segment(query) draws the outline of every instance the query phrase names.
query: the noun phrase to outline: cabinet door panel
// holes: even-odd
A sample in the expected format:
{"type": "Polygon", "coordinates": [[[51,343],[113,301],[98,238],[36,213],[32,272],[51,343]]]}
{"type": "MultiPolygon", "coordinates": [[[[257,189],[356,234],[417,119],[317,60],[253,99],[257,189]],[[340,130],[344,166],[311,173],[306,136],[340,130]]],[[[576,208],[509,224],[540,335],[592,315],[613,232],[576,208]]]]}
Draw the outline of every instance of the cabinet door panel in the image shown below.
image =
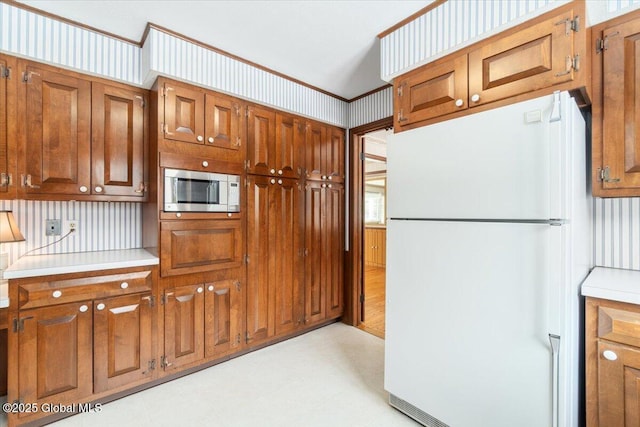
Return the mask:
{"type": "Polygon", "coordinates": [[[183,86],[173,82],[164,84],[164,139],[200,144],[204,144],[204,93],[199,90],[187,86],[183,86]]]}
{"type": "Polygon", "coordinates": [[[479,105],[573,80],[575,76],[571,61],[573,57],[574,32],[565,24],[574,18],[574,14],[571,10],[512,34],[489,43],[469,53],[469,86],[470,106],[479,105]],[[472,100],[474,95],[480,96],[477,101],[472,100]]]}
{"type": "Polygon", "coordinates": [[[333,182],[343,182],[345,174],[344,172],[345,164],[345,134],[343,129],[333,127],[329,129],[328,141],[326,147],[326,174],[329,180],[333,182]]]}
{"type": "Polygon", "coordinates": [[[274,312],[275,296],[270,287],[269,275],[270,271],[270,252],[272,248],[270,242],[270,228],[269,215],[272,186],[269,179],[276,179],[263,176],[248,176],[247,205],[247,244],[249,260],[247,267],[247,331],[250,342],[265,339],[273,335],[275,331],[274,326],[274,312]]]}
{"type": "Polygon", "coordinates": [[[220,161],[239,162],[243,162],[245,155],[242,134],[245,124],[243,107],[240,101],[233,98],[217,94],[207,93],[205,99],[205,145],[212,147],[220,148],[216,152],[215,158],[220,161]]]}
{"type": "Polygon", "coordinates": [[[144,160],[146,144],[145,128],[147,97],[145,93],[141,91],[110,86],[94,82],[92,88],[92,193],[120,196],[144,197],[144,160]],[[97,191],[97,187],[101,187],[101,191],[97,191]]]}
{"type": "Polygon", "coordinates": [[[18,378],[20,399],[26,403],[50,403],[73,402],[92,394],[92,302],[82,302],[24,311],[20,313],[19,318],[24,325],[24,330],[18,334],[18,347],[20,374],[18,378]]]}
{"type": "Polygon", "coordinates": [[[247,157],[248,165],[247,171],[254,174],[269,175],[273,175],[276,169],[275,162],[275,115],[274,111],[269,109],[251,105],[248,109],[247,137],[248,141],[247,157]],[[270,172],[273,168],[274,172],[270,172]]]}
{"type": "Polygon", "coordinates": [[[414,71],[405,77],[398,79],[395,86],[396,110],[394,121],[396,126],[402,126],[444,115],[456,111],[467,108],[467,54],[414,71]]]}
{"type": "Polygon", "coordinates": [[[343,203],[344,191],[341,185],[332,184],[326,188],[325,211],[326,209],[325,218],[326,224],[323,231],[324,243],[323,248],[325,261],[326,277],[327,315],[328,318],[341,316],[343,308],[343,258],[344,254],[343,247],[343,203]]]}
{"type": "Polygon", "coordinates": [[[94,301],[94,392],[100,392],[145,379],[151,379],[152,372],[149,368],[149,364],[152,358],[151,301],[151,292],[141,294],[130,295],[94,301]]]}
{"type": "Polygon", "coordinates": [[[3,197],[9,190],[8,182],[6,181],[8,174],[14,172],[9,170],[9,160],[8,151],[9,147],[8,130],[8,83],[9,79],[2,76],[9,66],[7,60],[0,56],[0,197],[3,197]]]}
{"type": "Polygon", "coordinates": [[[326,155],[327,133],[327,128],[319,123],[312,122],[307,124],[306,135],[305,153],[306,157],[306,175],[308,179],[320,180],[323,175],[326,175],[326,163],[325,159],[326,155]]]}
{"type": "Polygon", "coordinates": [[[26,71],[30,81],[26,84],[26,117],[27,129],[24,172],[31,176],[32,187],[25,187],[24,192],[33,193],[84,194],[80,190],[81,185],[90,189],[90,171],[91,163],[90,152],[91,82],[46,69],[29,65],[26,71]]]}
{"type": "Polygon", "coordinates": [[[241,284],[239,280],[226,280],[214,282],[205,283],[205,357],[224,355],[236,351],[241,347],[242,339],[241,335],[243,314],[242,303],[241,284]]]}
{"type": "Polygon", "coordinates": [[[181,286],[165,291],[165,356],[169,367],[176,367],[196,362],[204,357],[204,284],[195,284],[193,285],[181,286]]]}
{"type": "Polygon", "coordinates": [[[240,267],[242,263],[242,225],[240,220],[230,220],[226,220],[178,221],[162,221],[160,226],[161,230],[161,254],[162,276],[166,276],[240,267]]]}
{"type": "Polygon", "coordinates": [[[640,351],[632,347],[614,344],[599,340],[597,345],[598,353],[597,357],[598,371],[598,413],[599,427],[616,427],[637,426],[640,418],[640,402],[638,390],[640,381],[640,351]],[[605,351],[613,352],[617,356],[617,360],[609,360],[603,356],[605,351]]]}
{"type": "Polygon", "coordinates": [[[603,68],[603,102],[602,111],[603,133],[603,167],[609,167],[610,179],[601,183],[603,189],[640,188],[640,84],[640,18],[605,30],[603,36],[608,44],[608,48],[602,52],[603,68]]]}
{"type": "Polygon", "coordinates": [[[326,195],[321,183],[317,182],[306,182],[306,200],[305,209],[306,213],[305,236],[306,253],[305,272],[305,323],[313,323],[324,320],[326,316],[326,271],[322,271],[325,264],[323,250],[324,239],[323,212],[326,195]]]}
{"type": "Polygon", "coordinates": [[[305,140],[305,125],[304,121],[291,115],[280,113],[276,113],[276,120],[275,164],[276,174],[282,177],[291,178],[299,178],[302,174],[301,162],[303,161],[303,152],[305,140]]]}
{"type": "Polygon", "coordinates": [[[303,269],[303,248],[302,244],[304,225],[304,197],[302,187],[296,180],[284,179],[281,184],[273,185],[273,192],[270,228],[272,232],[269,242],[274,242],[271,252],[271,275],[276,296],[275,311],[275,326],[277,335],[293,331],[301,324],[303,315],[302,303],[303,269]]]}

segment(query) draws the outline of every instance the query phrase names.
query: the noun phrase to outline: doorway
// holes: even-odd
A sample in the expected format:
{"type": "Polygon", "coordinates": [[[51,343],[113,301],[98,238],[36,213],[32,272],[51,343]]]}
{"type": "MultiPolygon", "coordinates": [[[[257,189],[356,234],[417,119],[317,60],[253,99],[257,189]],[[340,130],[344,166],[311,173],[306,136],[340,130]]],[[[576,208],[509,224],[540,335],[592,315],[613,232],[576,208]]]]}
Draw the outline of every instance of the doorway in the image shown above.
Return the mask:
{"type": "Polygon", "coordinates": [[[386,214],[386,135],[392,132],[393,121],[391,117],[370,124],[351,129],[349,137],[349,247],[347,267],[344,322],[360,328],[384,338],[385,266],[386,252],[385,248],[386,232],[385,226],[386,214]]]}

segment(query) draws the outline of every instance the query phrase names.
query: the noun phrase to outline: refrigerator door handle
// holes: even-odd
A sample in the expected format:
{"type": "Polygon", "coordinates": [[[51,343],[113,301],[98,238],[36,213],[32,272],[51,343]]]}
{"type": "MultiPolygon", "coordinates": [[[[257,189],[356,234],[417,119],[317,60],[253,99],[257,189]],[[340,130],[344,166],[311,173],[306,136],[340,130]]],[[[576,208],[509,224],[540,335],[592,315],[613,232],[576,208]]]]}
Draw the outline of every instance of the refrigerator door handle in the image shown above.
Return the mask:
{"type": "Polygon", "coordinates": [[[549,337],[552,353],[552,427],[559,427],[559,387],[560,383],[559,360],[560,344],[561,336],[549,333],[549,337]]]}

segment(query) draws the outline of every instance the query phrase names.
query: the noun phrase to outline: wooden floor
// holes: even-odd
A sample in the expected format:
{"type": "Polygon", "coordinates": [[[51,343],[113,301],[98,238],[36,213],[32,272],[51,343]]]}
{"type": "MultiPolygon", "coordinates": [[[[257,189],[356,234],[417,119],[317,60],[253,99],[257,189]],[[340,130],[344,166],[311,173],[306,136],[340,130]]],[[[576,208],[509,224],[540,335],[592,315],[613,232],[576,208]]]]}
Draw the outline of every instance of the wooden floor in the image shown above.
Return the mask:
{"type": "Polygon", "coordinates": [[[385,279],[386,269],[381,267],[365,266],[364,278],[365,286],[365,299],[364,303],[365,307],[364,320],[359,327],[367,332],[371,333],[379,337],[384,338],[385,334],[385,279]]]}

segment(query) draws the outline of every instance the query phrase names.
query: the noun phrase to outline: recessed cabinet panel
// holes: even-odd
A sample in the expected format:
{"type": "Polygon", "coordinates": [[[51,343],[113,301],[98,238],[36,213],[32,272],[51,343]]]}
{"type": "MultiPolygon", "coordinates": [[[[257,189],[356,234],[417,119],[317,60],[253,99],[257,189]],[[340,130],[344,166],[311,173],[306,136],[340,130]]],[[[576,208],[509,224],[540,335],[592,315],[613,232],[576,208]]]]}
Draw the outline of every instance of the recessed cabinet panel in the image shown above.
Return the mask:
{"type": "Polygon", "coordinates": [[[325,210],[326,231],[324,234],[325,239],[324,248],[326,261],[327,315],[330,318],[341,316],[344,304],[343,297],[343,254],[344,256],[343,243],[344,215],[343,210],[344,188],[340,185],[331,184],[326,187],[325,210]]]}
{"type": "Polygon", "coordinates": [[[174,369],[180,366],[196,362],[204,357],[204,284],[193,284],[165,290],[165,368],[174,369]]]}
{"type": "Polygon", "coordinates": [[[165,139],[200,144],[204,144],[204,93],[200,90],[189,86],[178,84],[174,82],[166,82],[163,89],[164,99],[164,120],[163,131],[165,139]]]}
{"type": "Polygon", "coordinates": [[[437,63],[431,66],[418,69],[397,80],[395,87],[396,97],[396,107],[397,113],[394,121],[401,126],[436,117],[456,111],[467,108],[467,54],[446,61],[437,63]]]}
{"type": "Polygon", "coordinates": [[[306,158],[306,173],[308,179],[319,180],[321,179],[322,175],[326,175],[325,168],[326,163],[325,159],[326,155],[327,133],[327,128],[319,123],[311,122],[307,126],[307,132],[305,148],[306,158]]]}
{"type": "Polygon", "coordinates": [[[92,193],[97,194],[138,197],[142,198],[146,195],[144,177],[144,160],[146,149],[145,124],[146,118],[145,108],[147,96],[145,92],[132,89],[108,86],[100,83],[92,83],[92,193]]]}
{"type": "Polygon", "coordinates": [[[345,155],[345,133],[343,129],[332,127],[328,131],[328,135],[329,140],[326,147],[326,164],[327,180],[340,183],[344,181],[345,155]]]}
{"type": "Polygon", "coordinates": [[[326,261],[324,257],[323,237],[324,231],[323,220],[324,206],[326,193],[320,182],[306,182],[306,207],[305,242],[307,253],[305,265],[305,320],[307,324],[320,321],[326,319],[326,261]]]}
{"type": "Polygon", "coordinates": [[[242,262],[242,233],[241,220],[228,220],[176,221],[161,221],[161,267],[162,275],[166,276],[240,267],[242,262]]]}
{"type": "Polygon", "coordinates": [[[272,165],[275,154],[275,111],[254,105],[250,105],[248,109],[247,137],[248,141],[247,159],[248,165],[247,172],[262,175],[275,174],[275,165],[272,165]],[[271,169],[274,169],[274,173],[271,173],[271,169]]]}
{"type": "Polygon", "coordinates": [[[238,280],[224,280],[204,283],[205,291],[205,356],[208,357],[227,354],[236,351],[241,347],[243,339],[242,332],[242,319],[244,312],[242,308],[242,283],[238,280]]]}
{"type": "Polygon", "coordinates": [[[0,198],[7,197],[10,188],[9,181],[9,173],[15,180],[15,170],[10,170],[9,153],[9,122],[8,118],[9,102],[8,98],[9,92],[9,78],[5,77],[4,73],[9,71],[10,67],[8,60],[0,55],[0,198]]]}
{"type": "Polygon", "coordinates": [[[273,165],[276,170],[276,175],[285,178],[300,178],[302,175],[302,164],[304,160],[304,147],[306,135],[306,125],[305,121],[294,116],[283,113],[276,113],[276,132],[275,153],[273,165]]]}
{"type": "Polygon", "coordinates": [[[26,72],[27,80],[26,85],[26,137],[24,174],[28,179],[23,189],[27,193],[85,194],[90,185],[90,173],[91,163],[90,148],[91,106],[91,82],[50,70],[29,65],[26,72]]]}
{"type": "Polygon", "coordinates": [[[243,104],[238,100],[227,96],[210,93],[206,93],[205,98],[205,146],[220,148],[216,152],[215,159],[221,161],[236,162],[240,162],[244,161],[245,153],[244,129],[245,125],[243,104]]]}

